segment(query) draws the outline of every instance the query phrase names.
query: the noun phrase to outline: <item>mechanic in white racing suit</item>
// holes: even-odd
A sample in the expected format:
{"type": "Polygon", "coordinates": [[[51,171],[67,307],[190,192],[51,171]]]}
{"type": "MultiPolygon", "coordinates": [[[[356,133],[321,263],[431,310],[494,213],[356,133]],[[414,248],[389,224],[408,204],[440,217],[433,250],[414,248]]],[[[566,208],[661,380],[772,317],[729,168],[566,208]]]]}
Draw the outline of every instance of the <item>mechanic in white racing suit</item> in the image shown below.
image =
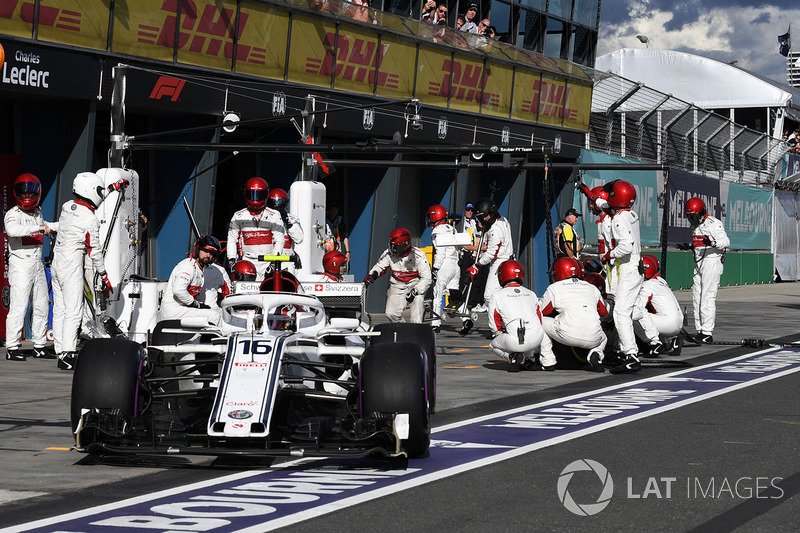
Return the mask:
{"type": "Polygon", "coordinates": [[[645,271],[645,279],[638,297],[633,317],[635,333],[639,339],[649,343],[650,347],[648,355],[654,357],[666,352],[673,346],[670,341],[679,334],[683,323],[683,314],[677,300],[665,279],[658,275],[660,266],[656,257],[648,253],[642,259],[645,271]]]}
{"type": "Polygon", "coordinates": [[[498,213],[494,201],[488,198],[484,198],[479,201],[476,207],[476,216],[478,223],[486,234],[484,238],[486,249],[480,253],[477,263],[467,270],[472,279],[478,272],[478,267],[489,266],[489,271],[484,294],[484,301],[488,302],[492,295],[501,288],[497,275],[500,264],[509,259],[513,259],[514,254],[510,223],[498,213]]]}
{"type": "Polygon", "coordinates": [[[553,341],[564,345],[590,350],[587,359],[593,371],[603,372],[602,360],[607,341],[607,337],[601,325],[601,318],[609,315],[600,291],[590,282],[583,280],[583,266],[577,259],[562,256],[554,262],[552,268],[554,282],[548,287],[538,303],[542,318],[542,324],[545,334],[541,344],[541,355],[543,362],[551,362],[555,364],[555,355],[553,349],[553,341]]]}
{"type": "Polygon", "coordinates": [[[123,179],[105,188],[102,178],[91,172],[81,172],[73,179],[73,193],[76,198],[62,205],[51,270],[54,305],[53,320],[54,348],[58,357],[58,367],[64,370],[73,370],[77,357],[78,336],[83,315],[84,295],[84,261],[87,254],[100,278],[104,295],[108,297],[113,291],[107,275],[99,238],[100,224],[95,212],[110,190],[121,190],[128,186],[128,181],[123,179]]]}
{"type": "Polygon", "coordinates": [[[389,238],[389,248],[385,250],[379,259],[362,281],[368,286],[385,273],[391,270],[391,275],[387,292],[385,312],[390,322],[405,322],[402,314],[407,306],[411,312],[410,319],[412,323],[422,323],[424,308],[424,295],[431,284],[431,270],[426,254],[420,249],[411,245],[411,234],[406,228],[399,228],[392,231],[389,238]]]}
{"type": "Polygon", "coordinates": [[[641,369],[633,323],[633,316],[637,298],[644,280],[644,273],[641,262],[640,225],[638,216],[631,208],[636,199],[636,191],[633,185],[623,180],[617,180],[607,183],[604,187],[609,194],[607,204],[612,216],[612,236],[613,248],[605,253],[600,260],[605,264],[610,264],[618,279],[614,295],[614,303],[613,318],[618,337],[620,351],[623,355],[623,363],[611,370],[615,373],[636,372],[641,369]]]}
{"type": "Polygon", "coordinates": [[[323,268],[324,272],[320,274],[312,281],[327,282],[342,282],[347,266],[347,256],[339,250],[332,250],[325,253],[322,260],[323,268]]]}
{"type": "Polygon", "coordinates": [[[221,245],[218,239],[209,235],[203,235],[195,243],[191,255],[177,264],[172,271],[162,297],[158,320],[174,320],[189,317],[204,317],[212,324],[219,325],[221,321],[221,309],[217,306],[213,307],[207,303],[201,302],[199,296],[204,286],[206,269],[210,267],[221,252],[221,245]]]}
{"type": "MultiPolygon", "coordinates": [[[[488,303],[488,324],[494,336],[489,346],[495,354],[508,359],[510,364],[508,371],[515,372],[533,367],[536,351],[538,351],[544,337],[537,295],[521,285],[524,280],[524,269],[520,262],[509,260],[502,263],[498,269],[498,276],[501,289],[493,294],[488,303]]],[[[556,360],[551,349],[550,355],[542,355],[540,362],[543,370],[555,370],[556,360]]]]}
{"type": "Polygon", "coordinates": [[[279,213],[265,206],[270,192],[266,181],[259,177],[253,177],[246,181],[244,191],[246,208],[238,211],[233,215],[229,225],[227,240],[227,256],[231,269],[239,259],[245,259],[251,262],[256,266],[258,273],[258,281],[263,280],[266,273],[271,267],[271,263],[257,260],[260,255],[278,255],[282,253],[285,242],[284,226],[279,213]]]}
{"type": "Polygon", "coordinates": [[[10,294],[10,300],[6,323],[6,360],[25,361],[26,357],[20,349],[20,342],[23,332],[23,325],[29,302],[31,300],[32,314],[31,330],[33,345],[33,356],[39,358],[55,358],[50,352],[45,349],[49,301],[48,289],[44,265],[42,261],[42,249],[45,236],[57,231],[58,223],[44,221],[39,205],[41,196],[41,183],[34,174],[25,173],[17,177],[14,183],[14,194],[17,205],[8,210],[4,218],[5,231],[8,237],[8,278],[10,294]]]}
{"type": "Polygon", "coordinates": [[[696,333],[695,340],[702,343],[712,343],[716,312],[716,300],[724,264],[725,254],[730,245],[730,240],[721,221],[707,213],[705,203],[701,198],[693,197],[685,202],[685,214],[693,228],[691,243],[678,246],[684,250],[693,249],[695,264],[692,287],[693,314],[696,333]]]}
{"type": "MultiPolygon", "coordinates": [[[[288,211],[289,203],[289,197],[285,190],[279,188],[275,188],[270,191],[267,203],[268,208],[275,210],[280,215],[283,225],[283,231],[285,236],[283,249],[280,253],[283,255],[293,255],[295,251],[295,244],[299,244],[303,242],[304,236],[303,230],[298,217],[288,211]]],[[[297,268],[301,267],[299,257],[295,256],[295,261],[283,263],[282,270],[295,274],[297,268]]]]}
{"type": "MultiPolygon", "coordinates": [[[[580,183],[580,190],[586,196],[590,210],[597,218],[598,254],[601,257],[613,247],[612,228],[612,219],[607,204],[609,193],[603,189],[602,185],[589,190],[586,185],[580,183]],[[603,209],[597,204],[601,204],[605,207],[603,209]]],[[[618,277],[612,265],[608,263],[604,265],[605,274],[606,294],[612,297],[616,289],[616,284],[618,277]]]]}
{"type": "Polygon", "coordinates": [[[441,205],[437,204],[430,207],[426,212],[426,224],[432,228],[431,235],[433,246],[433,264],[432,268],[433,290],[433,302],[432,309],[433,317],[431,324],[435,332],[439,332],[441,327],[443,312],[443,298],[450,288],[457,288],[460,274],[458,251],[456,246],[437,246],[437,239],[441,236],[454,236],[456,232],[455,228],[447,222],[447,210],[441,205]]]}

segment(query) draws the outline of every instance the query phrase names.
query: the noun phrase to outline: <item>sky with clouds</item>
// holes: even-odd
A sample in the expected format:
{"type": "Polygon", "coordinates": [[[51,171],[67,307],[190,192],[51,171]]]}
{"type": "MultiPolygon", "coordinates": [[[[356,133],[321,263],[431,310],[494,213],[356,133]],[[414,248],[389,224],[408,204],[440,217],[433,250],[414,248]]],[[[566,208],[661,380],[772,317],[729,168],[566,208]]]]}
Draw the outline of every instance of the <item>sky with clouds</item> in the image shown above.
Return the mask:
{"type": "Polygon", "coordinates": [[[602,55],[624,48],[645,47],[635,36],[642,35],[649,37],[651,48],[683,51],[726,62],[736,60],[738,66],[786,84],[786,58],[779,54],[777,36],[786,32],[792,23],[793,52],[800,52],[800,0],[762,1],[730,0],[606,0],[601,3],[600,30],[597,55],[602,55]]]}

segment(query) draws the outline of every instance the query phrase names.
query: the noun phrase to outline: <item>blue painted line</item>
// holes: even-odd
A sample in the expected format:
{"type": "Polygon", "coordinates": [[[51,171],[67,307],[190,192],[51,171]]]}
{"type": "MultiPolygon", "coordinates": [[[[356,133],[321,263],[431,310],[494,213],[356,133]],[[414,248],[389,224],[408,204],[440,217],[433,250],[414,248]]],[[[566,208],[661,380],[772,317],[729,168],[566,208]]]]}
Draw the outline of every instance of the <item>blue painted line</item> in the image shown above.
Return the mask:
{"type": "Polygon", "coordinates": [[[438,428],[435,432],[429,458],[411,461],[404,470],[388,470],[386,461],[333,460],[299,460],[268,470],[251,471],[147,495],[13,527],[8,531],[107,531],[115,529],[153,531],[225,531],[260,532],[277,528],[504,460],[586,435],[707,399],[800,371],[800,348],[774,348],[726,361],[519,408],[438,428]]]}

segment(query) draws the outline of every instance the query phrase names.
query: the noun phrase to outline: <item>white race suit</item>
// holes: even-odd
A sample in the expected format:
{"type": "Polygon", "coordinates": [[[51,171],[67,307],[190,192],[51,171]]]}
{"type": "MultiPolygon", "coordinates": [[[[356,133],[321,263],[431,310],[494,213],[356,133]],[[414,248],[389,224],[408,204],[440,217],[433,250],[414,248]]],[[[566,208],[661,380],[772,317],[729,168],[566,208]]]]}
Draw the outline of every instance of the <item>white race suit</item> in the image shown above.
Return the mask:
{"type": "Polygon", "coordinates": [[[501,288],[497,275],[497,271],[502,263],[507,260],[511,259],[514,253],[512,240],[511,227],[507,219],[499,215],[486,233],[484,240],[486,244],[486,250],[482,252],[477,262],[481,266],[490,265],[489,271],[484,292],[484,299],[487,303],[492,295],[501,288]]]}
{"type": "MultiPolygon", "coordinates": [[[[431,325],[435,327],[441,325],[442,318],[443,297],[448,288],[453,286],[454,281],[457,288],[460,274],[458,251],[456,246],[436,246],[434,243],[433,268],[437,274],[433,290],[433,311],[434,315],[431,325]]],[[[431,230],[432,240],[435,244],[437,235],[455,235],[456,231],[454,227],[442,221],[431,230]]]]}
{"type": "Polygon", "coordinates": [[[404,257],[400,257],[393,254],[387,248],[369,272],[377,278],[387,272],[391,271],[387,293],[385,312],[390,322],[403,322],[403,312],[408,305],[411,312],[410,319],[412,323],[422,323],[424,308],[424,295],[432,282],[430,265],[424,251],[412,246],[410,252],[404,257]],[[410,304],[405,297],[411,290],[415,290],[417,294],[410,304]]]}
{"type": "MultiPolygon", "coordinates": [[[[494,337],[490,344],[490,348],[496,355],[508,358],[511,353],[524,353],[526,358],[533,361],[535,352],[539,350],[544,336],[538,304],[538,298],[534,292],[522,286],[509,284],[494,293],[488,303],[488,321],[494,337]],[[523,332],[519,332],[519,328],[523,328],[523,332]]],[[[542,354],[540,361],[541,366],[552,366],[556,364],[556,359],[551,350],[549,355],[542,354]]]]}
{"type": "Polygon", "coordinates": [[[189,317],[206,317],[210,323],[219,324],[221,320],[221,309],[215,305],[208,309],[201,309],[196,307],[197,297],[201,293],[204,283],[204,270],[195,257],[188,257],[177,264],[171,272],[167,286],[164,291],[158,317],[158,321],[179,319],[189,317]]]}
{"type": "Polygon", "coordinates": [[[692,288],[692,295],[695,330],[702,335],[711,335],[715,327],[716,305],[716,300],[722,274],[725,253],[730,244],[730,240],[721,221],[707,214],[705,219],[693,230],[693,245],[695,264],[692,288]],[[704,237],[711,241],[711,246],[703,243],[704,237]]]}
{"type": "Polygon", "coordinates": [[[593,284],[577,278],[569,278],[552,283],[539,301],[539,308],[542,314],[542,323],[545,334],[541,344],[541,356],[543,360],[555,360],[552,342],[555,341],[568,346],[583,348],[600,353],[601,359],[608,339],[602,329],[600,317],[608,314],[600,292],[593,284]],[[557,313],[556,317],[548,316],[557,313]]]}
{"type": "Polygon", "coordinates": [[[25,211],[16,206],[8,211],[4,218],[5,231],[8,236],[8,277],[10,292],[10,301],[8,314],[6,320],[6,349],[11,350],[19,348],[20,342],[23,332],[23,324],[29,301],[32,302],[32,317],[31,330],[34,347],[41,348],[45,347],[49,301],[49,297],[44,265],[42,261],[42,245],[46,237],[39,228],[45,224],[53,231],[57,231],[58,223],[45,223],[40,209],[25,211]]]}
{"type": "Polygon", "coordinates": [[[633,317],[635,333],[639,338],[652,344],[663,342],[679,333],[682,327],[684,317],[679,304],[667,282],[661,276],[656,276],[644,281],[638,297],[633,317]]]}
{"type": "Polygon", "coordinates": [[[259,213],[254,213],[245,208],[234,213],[229,224],[227,239],[227,259],[243,259],[252,262],[257,270],[257,281],[262,281],[267,271],[271,266],[270,262],[259,261],[257,257],[263,255],[279,255],[283,253],[285,241],[284,225],[279,213],[273,209],[265,208],[259,213]]]}
{"type": "Polygon", "coordinates": [[[620,351],[624,354],[636,356],[638,352],[633,325],[633,315],[636,302],[644,280],[643,274],[640,270],[641,259],[640,228],[638,214],[628,209],[616,211],[612,219],[612,231],[614,246],[610,252],[611,262],[614,273],[618,275],[613,314],[615,327],[618,335],[620,351]]]}
{"type": "Polygon", "coordinates": [[[84,258],[88,255],[96,272],[105,272],[105,266],[100,247],[99,236],[100,224],[93,207],[80,199],[66,202],[62,207],[58,223],[58,231],[51,270],[54,303],[53,322],[54,348],[56,353],[76,352],[80,325],[83,319],[84,291],[84,258]]]}

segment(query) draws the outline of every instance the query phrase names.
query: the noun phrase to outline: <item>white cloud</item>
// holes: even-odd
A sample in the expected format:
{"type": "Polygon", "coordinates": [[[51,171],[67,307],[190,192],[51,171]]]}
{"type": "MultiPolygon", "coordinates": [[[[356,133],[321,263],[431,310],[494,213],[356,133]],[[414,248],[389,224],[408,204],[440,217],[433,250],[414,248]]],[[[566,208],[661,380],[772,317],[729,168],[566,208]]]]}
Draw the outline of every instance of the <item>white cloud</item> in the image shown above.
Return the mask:
{"type": "Polygon", "coordinates": [[[800,49],[800,9],[774,6],[747,7],[737,6],[710,9],[701,13],[697,21],[684,25],[680,30],[666,31],[666,27],[673,17],[672,12],[650,8],[643,10],[641,4],[629,8],[630,19],[616,24],[604,24],[601,11],[598,56],[623,48],[644,47],[635,37],[639,34],[647,35],[650,40],[649,46],[653,48],[685,51],[723,61],[737,60],[739,66],[786,84],[786,59],[778,53],[777,35],[786,32],[790,22],[794,20],[798,22],[793,31],[796,36],[794,50],[800,49]]]}

